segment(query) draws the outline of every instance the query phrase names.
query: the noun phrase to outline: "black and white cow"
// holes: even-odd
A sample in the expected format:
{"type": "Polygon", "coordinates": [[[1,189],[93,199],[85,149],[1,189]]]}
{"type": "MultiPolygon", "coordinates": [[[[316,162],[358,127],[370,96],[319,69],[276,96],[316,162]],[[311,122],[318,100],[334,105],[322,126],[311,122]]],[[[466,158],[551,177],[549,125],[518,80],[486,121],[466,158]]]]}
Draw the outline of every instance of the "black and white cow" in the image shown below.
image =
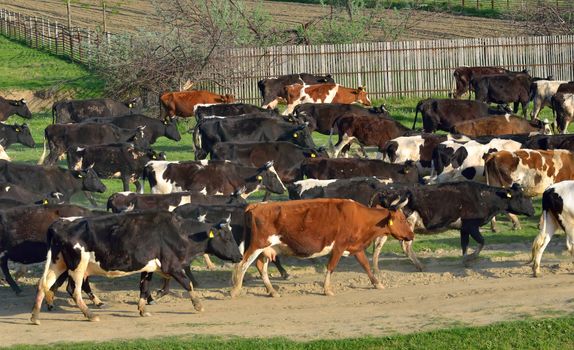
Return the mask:
{"type": "Polygon", "coordinates": [[[141,98],[134,98],[124,102],[120,102],[107,98],[101,99],[72,100],[55,102],[52,107],[52,111],[53,123],[65,123],[80,122],[87,119],[96,118],[121,116],[140,112],[142,106],[142,102],[141,98]]]}
{"type": "Polygon", "coordinates": [[[74,284],[73,295],[76,303],[86,318],[93,322],[100,319],[87,308],[82,298],[81,289],[85,275],[100,275],[108,277],[120,277],[140,272],[140,295],[138,306],[140,316],[150,316],[145,307],[150,293],[149,283],[153,273],[157,272],[169,278],[174,278],[189,294],[195,309],[203,312],[203,307],[193,289],[193,285],[184,271],[195,257],[204,253],[213,254],[222,259],[239,262],[242,257],[226,222],[215,225],[184,219],[177,215],[166,211],[155,211],[151,213],[145,212],[106,215],[94,218],[86,218],[74,221],[72,226],[56,222],[48,229],[48,248],[46,267],[39,283],[38,291],[31,318],[32,323],[39,324],[39,312],[45,296],[49,304],[53,298],[50,288],[62,273],[67,272],[74,284]]]}
{"type": "Polygon", "coordinates": [[[137,210],[151,210],[151,209],[172,211],[178,207],[189,203],[210,205],[241,204],[248,203],[240,196],[243,192],[239,190],[230,195],[218,195],[208,196],[200,193],[184,192],[177,192],[165,194],[141,194],[130,192],[118,192],[113,194],[108,198],[107,205],[107,211],[111,210],[114,213],[137,210]]]}
{"type": "Polygon", "coordinates": [[[44,150],[38,164],[54,165],[60,156],[64,154],[72,146],[100,145],[121,142],[133,142],[139,147],[144,147],[148,144],[144,141],[143,128],[139,127],[136,129],[125,129],[109,124],[87,123],[81,123],[77,124],[56,124],[48,125],[45,130],[44,150]],[[49,149],[49,155],[46,158],[47,145],[49,149]]]}
{"type": "Polygon", "coordinates": [[[561,84],[567,83],[567,81],[543,80],[539,80],[533,82],[531,86],[531,98],[533,102],[533,109],[531,113],[531,119],[537,119],[540,112],[545,106],[552,106],[551,98],[557,93],[558,89],[561,84]]]}
{"type": "Polygon", "coordinates": [[[535,277],[540,276],[540,265],[542,254],[556,231],[561,229],[565,231],[566,235],[566,243],[569,254],[574,257],[574,181],[570,180],[557,183],[550,186],[544,191],[542,199],[542,213],[540,231],[532,245],[532,256],[531,260],[533,263],[532,269],[535,277]]]}
{"type": "Polygon", "coordinates": [[[303,163],[302,168],[303,174],[309,178],[323,180],[348,178],[365,176],[368,177],[374,176],[381,179],[390,179],[394,182],[415,183],[419,183],[419,174],[416,165],[412,162],[408,162],[404,164],[392,164],[384,162],[380,160],[366,159],[338,158],[326,159],[328,158],[309,158],[303,163]]]}
{"type": "Polygon", "coordinates": [[[139,180],[147,163],[153,160],[165,160],[165,154],[156,152],[151,149],[140,149],[129,143],[112,143],[114,144],[94,145],[90,145],[82,147],[70,147],[67,152],[68,169],[81,170],[92,168],[100,178],[121,178],[124,191],[129,191],[129,184],[134,182],[137,192],[143,192],[143,187],[139,180]]]}
{"type": "Polygon", "coordinates": [[[184,161],[180,162],[160,161],[153,161],[148,163],[144,172],[144,178],[148,179],[152,193],[166,193],[186,191],[199,192],[206,195],[228,195],[233,193],[239,188],[245,187],[245,191],[241,196],[245,198],[259,189],[264,189],[273,193],[281,194],[286,190],[273,166],[273,162],[269,162],[261,167],[245,166],[227,161],[216,160],[212,161],[202,160],[204,161],[184,161]]]}
{"type": "Polygon", "coordinates": [[[574,93],[556,93],[551,99],[551,103],[555,116],[555,122],[557,129],[559,133],[567,133],[567,130],[570,123],[574,118],[574,93]]]}
{"type": "Polygon", "coordinates": [[[136,129],[141,126],[144,135],[144,139],[150,144],[154,144],[159,137],[165,137],[171,140],[180,141],[181,137],[177,127],[177,123],[175,119],[167,119],[161,120],[154,118],[152,118],[139,114],[127,115],[117,117],[103,118],[94,118],[88,119],[84,122],[95,123],[103,123],[112,124],[120,128],[129,129],[136,129]]]}
{"type": "Polygon", "coordinates": [[[470,138],[460,135],[445,135],[424,133],[419,135],[405,136],[398,137],[387,142],[383,148],[382,152],[382,159],[390,163],[399,164],[403,164],[408,161],[412,161],[416,164],[421,176],[430,175],[432,168],[432,157],[434,149],[441,143],[448,140],[463,142],[469,141],[470,138]]]}
{"type": "Polygon", "coordinates": [[[29,190],[22,186],[11,183],[6,182],[2,182],[0,185],[0,200],[13,200],[19,202],[28,204],[32,204],[38,202],[42,202],[46,199],[56,204],[62,203],[63,193],[53,192],[37,193],[29,190]]]}
{"type": "Polygon", "coordinates": [[[205,159],[211,152],[215,144],[221,142],[232,142],[279,141],[288,141],[303,147],[315,148],[314,142],[306,125],[298,125],[275,118],[264,117],[260,116],[245,115],[240,117],[220,119],[219,118],[205,119],[199,124],[194,131],[194,136],[195,156],[197,160],[205,159]]]}
{"type": "Polygon", "coordinates": [[[309,85],[323,83],[333,83],[335,82],[330,74],[323,76],[304,73],[298,74],[291,74],[259,80],[257,84],[263,99],[262,107],[268,109],[276,108],[277,104],[281,102],[287,103],[287,95],[285,89],[286,86],[294,84],[305,84],[309,85]]]}
{"type": "Polygon", "coordinates": [[[262,142],[221,142],[216,144],[212,149],[211,156],[211,160],[227,160],[249,166],[260,167],[270,161],[274,161],[274,166],[279,176],[284,183],[290,183],[302,179],[301,165],[307,158],[328,157],[327,153],[321,149],[305,148],[289,142],[283,141],[266,141],[262,142]]]}
{"type": "Polygon", "coordinates": [[[351,177],[353,178],[324,180],[310,179],[301,180],[287,186],[289,194],[289,198],[293,200],[303,199],[326,198],[341,198],[352,199],[364,205],[369,205],[372,196],[387,184],[392,183],[392,180],[383,179],[379,179],[375,177],[351,177]]]}
{"type": "Polygon", "coordinates": [[[33,192],[40,193],[60,193],[63,201],[68,202],[73,194],[80,191],[105,192],[106,187],[99,179],[93,169],[82,171],[69,170],[57,167],[47,167],[18,163],[11,163],[0,159],[0,182],[7,182],[21,186],[33,192]]]}
{"type": "Polygon", "coordinates": [[[504,150],[514,151],[520,149],[522,145],[521,143],[510,139],[500,139],[496,138],[486,143],[482,143],[472,140],[465,143],[461,143],[456,141],[446,141],[442,143],[435,149],[435,153],[433,159],[433,169],[431,177],[429,183],[437,183],[467,180],[482,182],[486,181],[484,174],[484,155],[493,152],[504,150]]]}
{"type": "Polygon", "coordinates": [[[28,119],[32,118],[32,114],[27,105],[26,100],[22,99],[18,100],[6,99],[0,96],[0,121],[6,121],[10,116],[15,114],[28,119]]]}
{"type": "Polygon", "coordinates": [[[11,145],[15,143],[19,143],[23,145],[31,148],[35,147],[35,143],[31,134],[29,127],[25,124],[19,125],[17,124],[11,125],[0,123],[0,144],[2,147],[7,148],[11,145]]]}
{"type": "MultiPolygon", "coordinates": [[[[429,231],[444,229],[450,224],[461,220],[461,245],[464,262],[476,258],[484,246],[484,239],[478,228],[489,222],[497,214],[507,212],[514,214],[531,216],[535,213],[530,199],[525,196],[520,186],[514,185],[509,189],[494,187],[471,181],[464,181],[423,186],[408,186],[391,184],[379,192],[378,198],[374,198],[373,203],[388,208],[392,207],[398,203],[406,203],[403,210],[411,226],[429,231]],[[467,255],[470,236],[479,244],[473,254],[467,255]]],[[[382,245],[377,244],[373,258],[376,262],[382,245]]]]}
{"type": "Polygon", "coordinates": [[[279,116],[278,110],[276,109],[271,110],[249,104],[241,103],[233,103],[229,104],[224,103],[220,104],[216,104],[205,106],[197,106],[195,113],[196,121],[198,122],[206,118],[222,118],[247,114],[258,114],[274,116],[279,116]]]}
{"type": "Polygon", "coordinates": [[[88,209],[74,205],[66,204],[62,205],[41,205],[21,206],[0,211],[0,267],[6,279],[10,286],[16,294],[20,294],[21,290],[10,274],[8,267],[8,261],[24,264],[30,264],[42,262],[46,259],[47,247],[46,241],[47,231],[50,224],[60,217],[91,216],[93,212],[88,209]]]}

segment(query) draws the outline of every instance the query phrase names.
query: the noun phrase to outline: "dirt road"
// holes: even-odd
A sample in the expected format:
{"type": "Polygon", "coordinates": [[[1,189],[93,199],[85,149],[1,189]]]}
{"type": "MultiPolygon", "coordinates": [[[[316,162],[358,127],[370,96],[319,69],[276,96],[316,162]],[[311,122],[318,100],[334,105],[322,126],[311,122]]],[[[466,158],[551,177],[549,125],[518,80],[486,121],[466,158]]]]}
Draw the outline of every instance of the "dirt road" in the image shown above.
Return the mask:
{"type": "Polygon", "coordinates": [[[290,259],[293,278],[288,281],[272,279],[282,296],[278,298],[267,297],[260,279],[249,279],[242,296],[236,299],[228,298],[230,271],[219,267],[217,271],[199,271],[196,276],[204,284],[200,291],[206,312],[196,313],[180,287],[147,309],[153,316],[142,319],[137,312],[137,277],[109,280],[95,280],[97,293],[107,304],[107,308],[94,311],[102,318],[99,323],[86,322],[80,312],[63,293],[58,293],[57,310],[41,313],[42,325],[32,326],[28,321],[34,298],[36,278],[23,279],[24,293],[17,298],[8,287],[0,287],[0,326],[3,346],[22,343],[39,344],[66,341],[91,341],[193,334],[251,337],[284,337],[300,340],[384,335],[422,331],[458,325],[480,325],[529,317],[550,317],[574,312],[574,266],[570,256],[564,253],[564,240],[562,236],[554,238],[543,260],[543,278],[532,278],[530,268],[524,265],[529,248],[527,244],[488,246],[482,258],[467,269],[462,265],[457,251],[442,251],[419,254],[427,267],[425,272],[417,273],[404,256],[388,254],[382,260],[384,291],[372,289],[367,278],[353,258],[343,259],[334,276],[335,297],[321,295],[323,275],[305,262],[290,259]]]}

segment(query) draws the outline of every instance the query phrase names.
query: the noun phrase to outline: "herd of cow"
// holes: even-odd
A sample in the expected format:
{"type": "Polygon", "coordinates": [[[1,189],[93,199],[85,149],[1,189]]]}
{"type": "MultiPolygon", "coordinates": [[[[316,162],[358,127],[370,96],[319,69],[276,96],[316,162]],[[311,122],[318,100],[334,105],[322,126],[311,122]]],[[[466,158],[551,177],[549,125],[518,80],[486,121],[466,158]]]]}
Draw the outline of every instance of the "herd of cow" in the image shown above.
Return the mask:
{"type": "MultiPolygon", "coordinates": [[[[485,243],[479,227],[494,221],[496,214],[509,214],[516,230],[521,228],[516,215],[534,216],[531,198],[542,195],[543,210],[539,234],[532,245],[533,273],[539,275],[541,255],[557,228],[566,230],[568,251],[574,255],[574,180],[574,137],[572,135],[551,135],[555,129],[564,134],[574,114],[574,83],[532,78],[526,71],[515,72],[493,67],[460,67],[455,70],[456,89],[453,98],[421,100],[416,107],[413,130],[420,112],[424,131],[410,130],[391,117],[385,106],[373,107],[364,87],[353,89],[337,85],[330,75],[293,74],[259,81],[264,106],[236,103],[234,97],[198,90],[165,93],[160,96],[160,119],[140,115],[141,101],[137,99],[122,103],[107,99],[63,101],[53,104],[53,123],[44,130],[44,151],[38,165],[11,162],[6,154],[0,162],[0,266],[8,283],[16,293],[22,292],[8,270],[8,260],[26,265],[46,261],[30,321],[37,324],[43,299],[52,310],[55,290],[67,281],[67,290],[88,320],[98,320],[82,299],[83,290],[97,307],[104,304],[90,289],[89,275],[116,277],[140,272],[139,314],[147,317],[146,305],[154,301],[149,286],[154,271],[165,279],[158,296],[167,294],[172,277],[188,291],[196,311],[204,308],[192,289],[196,281],[189,267],[192,260],[202,254],[210,266],[209,254],[234,263],[232,297],[240,294],[246,269],[255,262],[270,296],[278,296],[268,277],[268,262],[274,262],[284,279],[290,276],[280,262],[280,254],[312,259],[329,254],[323,293],[333,295],[330,278],[341,256],[354,255],[375,288],[384,288],[377,278],[379,253],[388,236],[395,237],[418,270],[424,270],[413,250],[414,232],[459,228],[464,262],[477,258],[485,243]],[[151,147],[160,136],[179,142],[178,119],[195,116],[196,123],[192,133],[196,161],[168,161],[151,147]],[[124,191],[109,196],[106,211],[92,210],[68,203],[76,192],[104,192],[106,188],[99,178],[121,178],[124,191]],[[247,203],[246,198],[258,190],[278,194],[288,192],[290,201],[247,203]],[[545,105],[554,109],[556,124],[538,120],[538,114],[545,105]],[[330,136],[328,147],[317,147],[310,135],[313,131],[330,136]],[[364,249],[374,242],[373,273],[364,249]],[[357,143],[364,157],[348,158],[352,144],[357,143]],[[506,104],[513,102],[515,114],[521,103],[524,118],[511,115],[506,104]],[[376,147],[378,159],[368,159],[365,147],[376,147]],[[528,101],[535,102],[530,121],[525,119],[528,101]],[[68,169],[56,167],[57,160],[66,155],[68,169]],[[468,253],[470,236],[479,244],[472,254],[468,253]],[[141,179],[150,183],[151,194],[143,194],[141,179]],[[466,91],[475,93],[475,100],[459,99],[466,91]],[[288,105],[281,115],[276,108],[281,102],[288,105]],[[136,184],[136,192],[129,192],[130,183],[136,184]],[[436,134],[437,129],[450,134],[436,134]]],[[[28,126],[0,124],[0,145],[5,148],[16,141],[32,148],[34,143],[28,126]]],[[[0,99],[0,118],[3,122],[12,114],[32,118],[25,101],[0,99]]]]}

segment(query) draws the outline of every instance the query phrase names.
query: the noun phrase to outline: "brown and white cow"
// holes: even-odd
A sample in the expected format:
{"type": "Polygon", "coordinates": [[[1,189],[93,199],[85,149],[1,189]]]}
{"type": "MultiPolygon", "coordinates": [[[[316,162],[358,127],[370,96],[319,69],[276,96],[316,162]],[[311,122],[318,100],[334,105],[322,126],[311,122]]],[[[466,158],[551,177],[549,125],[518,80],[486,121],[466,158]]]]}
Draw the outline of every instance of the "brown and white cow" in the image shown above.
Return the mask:
{"type": "MultiPolygon", "coordinates": [[[[381,208],[370,208],[351,200],[330,198],[279,202],[269,202],[249,205],[246,210],[244,235],[251,233],[250,242],[245,251],[242,261],[236,265],[233,276],[234,287],[231,292],[232,297],[238,296],[241,290],[244,275],[249,266],[261,255],[263,262],[261,276],[269,294],[275,297],[279,296],[269,281],[267,270],[268,262],[274,260],[278,254],[292,255],[302,258],[313,258],[330,254],[324,285],[324,293],[329,296],[334,295],[331,285],[331,276],[341,257],[342,256],[354,255],[357,260],[367,273],[372,284],[378,289],[385,288],[371,272],[365,250],[376,237],[390,235],[400,240],[413,241],[414,234],[406,220],[405,216],[400,210],[394,211],[381,208]]],[[[408,256],[415,256],[411,249],[408,256]]]]}
{"type": "Polygon", "coordinates": [[[166,116],[173,117],[177,116],[182,118],[186,118],[194,115],[197,106],[225,103],[232,103],[236,101],[233,95],[226,94],[224,95],[217,94],[206,90],[191,90],[193,91],[169,92],[165,93],[160,96],[160,119],[164,120],[166,116]]]}
{"type": "Polygon", "coordinates": [[[451,132],[465,135],[471,137],[475,137],[487,135],[501,135],[525,133],[541,133],[550,134],[551,132],[548,121],[546,120],[542,121],[537,119],[532,121],[528,121],[520,117],[514,116],[494,116],[455,123],[451,130],[451,132]]]}
{"type": "Polygon", "coordinates": [[[346,104],[359,103],[367,106],[371,106],[371,102],[364,87],[352,88],[344,87],[338,84],[332,83],[326,83],[322,84],[309,85],[297,84],[293,84],[285,87],[287,95],[287,107],[283,115],[291,114],[296,106],[303,103],[342,103],[346,104]]]}
{"type": "Polygon", "coordinates": [[[485,156],[485,174],[487,182],[490,186],[506,187],[510,187],[513,183],[517,183],[521,185],[525,194],[528,196],[533,197],[542,195],[545,189],[551,185],[566,180],[574,180],[574,153],[566,150],[536,150],[522,149],[511,152],[507,150],[491,153],[485,156]]]}

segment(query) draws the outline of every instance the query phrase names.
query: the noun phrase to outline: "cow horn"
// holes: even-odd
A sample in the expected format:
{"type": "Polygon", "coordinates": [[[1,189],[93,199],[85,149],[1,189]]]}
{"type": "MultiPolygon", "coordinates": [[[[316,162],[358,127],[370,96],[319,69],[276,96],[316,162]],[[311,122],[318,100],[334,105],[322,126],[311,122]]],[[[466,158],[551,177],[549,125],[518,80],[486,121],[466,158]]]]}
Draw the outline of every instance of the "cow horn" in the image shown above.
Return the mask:
{"type": "Polygon", "coordinates": [[[396,210],[400,210],[401,209],[407,205],[409,200],[408,197],[402,202],[401,202],[396,206],[396,210]]]}
{"type": "Polygon", "coordinates": [[[269,168],[273,167],[274,163],[274,161],[272,160],[270,161],[269,161],[264,165],[265,169],[269,169],[269,168]]]}
{"type": "Polygon", "coordinates": [[[396,206],[399,202],[400,201],[400,197],[397,197],[395,200],[390,203],[390,207],[392,207],[396,206]]]}

